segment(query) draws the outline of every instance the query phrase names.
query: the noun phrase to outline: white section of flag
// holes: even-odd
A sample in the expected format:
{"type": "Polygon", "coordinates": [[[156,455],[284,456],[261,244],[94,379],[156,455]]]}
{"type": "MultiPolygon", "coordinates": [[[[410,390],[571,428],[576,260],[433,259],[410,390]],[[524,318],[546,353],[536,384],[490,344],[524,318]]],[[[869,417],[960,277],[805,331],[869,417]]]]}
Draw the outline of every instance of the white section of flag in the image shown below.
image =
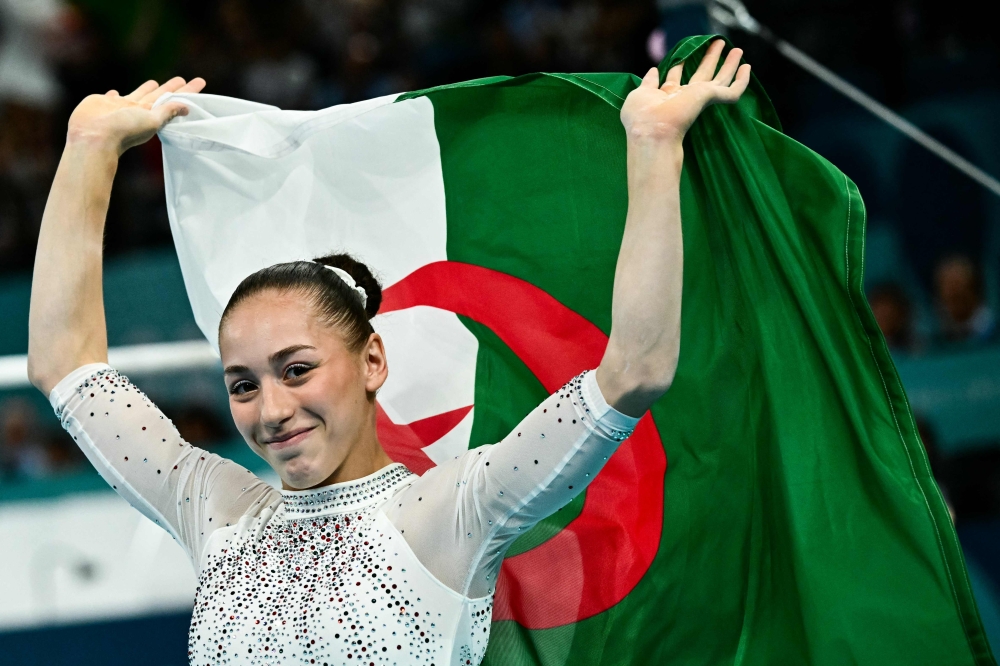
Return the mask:
{"type": "MultiPolygon", "coordinates": [[[[426,97],[395,103],[396,95],[318,111],[285,111],[259,104],[209,94],[164,95],[157,104],[176,98],[189,105],[189,115],[176,118],[160,132],[164,161],[167,208],[185,282],[197,323],[216,351],[218,320],[234,289],[246,276],[271,264],[320,256],[333,251],[349,251],[380,274],[386,288],[428,263],[446,260],[447,227],[444,183],[432,103],[426,97]]],[[[478,341],[453,314],[428,307],[377,316],[374,324],[385,339],[391,374],[378,399],[392,421],[401,425],[473,404],[478,341]]],[[[436,463],[467,449],[473,418],[468,414],[455,430],[426,450],[436,463]]]]}

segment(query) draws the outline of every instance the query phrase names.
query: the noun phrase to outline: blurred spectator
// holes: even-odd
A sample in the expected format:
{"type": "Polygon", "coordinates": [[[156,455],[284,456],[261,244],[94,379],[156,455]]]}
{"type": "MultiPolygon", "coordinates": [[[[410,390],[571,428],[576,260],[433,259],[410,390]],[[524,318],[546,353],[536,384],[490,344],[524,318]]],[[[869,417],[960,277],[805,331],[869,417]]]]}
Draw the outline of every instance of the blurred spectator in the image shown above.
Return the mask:
{"type": "Polygon", "coordinates": [[[194,405],[189,405],[182,408],[173,415],[171,419],[183,439],[193,445],[203,448],[208,448],[223,442],[231,436],[228,430],[215,412],[205,407],[194,405]]]}
{"type": "MultiPolygon", "coordinates": [[[[6,480],[46,478],[55,474],[88,468],[86,461],[76,443],[50,418],[44,422],[32,403],[24,398],[14,397],[0,401],[0,479],[6,480]]],[[[225,442],[234,436],[232,430],[212,409],[199,405],[185,405],[175,411],[167,409],[172,421],[185,441],[203,448],[209,448],[225,442]]]]}
{"type": "Polygon", "coordinates": [[[868,300],[874,316],[885,338],[890,350],[895,353],[912,353],[919,350],[914,327],[911,301],[902,287],[898,283],[887,282],[876,285],[869,291],[868,300]]]}
{"type": "Polygon", "coordinates": [[[73,11],[61,0],[0,0],[0,89],[0,103],[11,101],[30,107],[46,110],[52,109],[59,100],[62,90],[56,76],[52,61],[53,52],[64,36],[64,30],[73,22],[69,15],[73,11]]]}
{"type": "Polygon", "coordinates": [[[935,286],[939,317],[939,338],[946,343],[981,343],[991,341],[996,337],[997,325],[995,314],[985,301],[984,286],[980,267],[966,255],[952,255],[939,262],[935,269],[935,286]]]}
{"type": "Polygon", "coordinates": [[[0,265],[9,270],[30,268],[38,225],[55,164],[51,130],[55,112],[63,94],[63,88],[57,77],[55,61],[62,51],[61,46],[72,36],[76,13],[61,0],[0,0],[0,265]]]}
{"type": "Polygon", "coordinates": [[[0,476],[6,480],[24,478],[43,478],[59,472],[82,468],[83,459],[76,447],[61,430],[57,432],[42,426],[37,412],[29,401],[19,398],[13,398],[0,403],[0,476]]]}
{"type": "Polygon", "coordinates": [[[53,471],[41,431],[36,412],[27,401],[20,399],[12,399],[4,402],[0,408],[0,464],[5,478],[13,478],[24,476],[35,478],[43,477],[53,471]]]}

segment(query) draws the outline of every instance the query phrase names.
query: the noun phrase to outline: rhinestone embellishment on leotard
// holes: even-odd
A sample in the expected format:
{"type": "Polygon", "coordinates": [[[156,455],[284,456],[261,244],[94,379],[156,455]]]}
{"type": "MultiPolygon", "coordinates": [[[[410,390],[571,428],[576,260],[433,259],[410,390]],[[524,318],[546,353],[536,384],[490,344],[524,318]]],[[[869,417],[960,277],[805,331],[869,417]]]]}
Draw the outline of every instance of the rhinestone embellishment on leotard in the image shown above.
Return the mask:
{"type": "Polygon", "coordinates": [[[199,578],[190,636],[191,663],[314,664],[442,664],[440,614],[428,609],[409,583],[405,569],[394,571],[389,552],[400,547],[399,536],[379,531],[374,524],[374,508],[413,473],[396,464],[373,478],[305,495],[283,493],[285,505],[263,529],[260,538],[243,540],[209,558],[199,578]]]}
{"type": "Polygon", "coordinates": [[[383,499],[386,491],[393,488],[406,478],[416,476],[405,467],[397,464],[391,466],[376,476],[361,482],[340,484],[304,494],[283,493],[285,512],[287,517],[308,516],[331,511],[331,507],[341,510],[373,504],[383,499]]]}
{"type": "Polygon", "coordinates": [[[584,396],[583,387],[584,375],[587,373],[582,373],[575,377],[564,387],[560,391],[560,398],[564,390],[571,393],[574,400],[578,402],[583,409],[586,422],[609,438],[617,442],[621,442],[630,437],[634,429],[621,430],[610,427],[606,423],[600,422],[594,419],[590,408],[584,396]]]}
{"type": "MultiPolygon", "coordinates": [[[[128,378],[112,368],[104,368],[96,371],[76,386],[75,390],[78,396],[83,397],[85,392],[99,390],[105,393],[109,392],[113,394],[118,390],[128,392],[134,392],[140,399],[149,402],[144,393],[134,386],[128,378]]],[[[66,404],[61,402],[55,409],[56,416],[65,429],[66,425],[63,420],[66,404]]]]}

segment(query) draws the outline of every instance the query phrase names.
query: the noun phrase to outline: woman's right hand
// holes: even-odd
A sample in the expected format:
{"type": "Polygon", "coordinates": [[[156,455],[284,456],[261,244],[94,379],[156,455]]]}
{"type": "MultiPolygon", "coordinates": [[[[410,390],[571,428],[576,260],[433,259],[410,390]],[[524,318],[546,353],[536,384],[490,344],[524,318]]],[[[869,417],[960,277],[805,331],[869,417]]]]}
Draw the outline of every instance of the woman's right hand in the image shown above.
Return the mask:
{"type": "Polygon", "coordinates": [[[750,64],[740,64],[743,51],[737,48],[731,49],[721,67],[716,71],[720,57],[725,47],[724,39],[713,41],[706,51],[696,71],[685,85],[680,84],[685,63],[679,63],[670,69],[662,86],[658,85],[659,75],[656,67],[650,69],[639,86],[629,93],[621,109],[621,119],[629,138],[669,140],[679,147],[688,130],[703,110],[713,104],[735,104],[749,85],[750,77],[750,64]]]}
{"type": "Polygon", "coordinates": [[[123,98],[114,89],[103,95],[96,94],[88,96],[76,107],[69,120],[67,138],[68,143],[80,142],[113,151],[119,156],[130,147],[144,143],[160,130],[174,116],[187,114],[187,108],[182,102],[169,102],[152,110],[152,105],[159,97],[168,92],[199,92],[205,87],[205,81],[199,77],[187,82],[182,77],[176,77],[161,85],[154,81],[148,81],[123,98]]]}

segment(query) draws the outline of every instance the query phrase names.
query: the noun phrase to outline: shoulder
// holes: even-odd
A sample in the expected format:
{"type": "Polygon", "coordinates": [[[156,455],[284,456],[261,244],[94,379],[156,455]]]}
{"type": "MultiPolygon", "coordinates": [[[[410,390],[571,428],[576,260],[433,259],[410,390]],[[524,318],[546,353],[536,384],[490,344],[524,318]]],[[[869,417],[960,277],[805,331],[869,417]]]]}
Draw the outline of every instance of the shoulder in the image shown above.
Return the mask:
{"type": "Polygon", "coordinates": [[[419,476],[414,476],[411,482],[401,487],[390,504],[390,510],[402,509],[412,500],[420,503],[445,501],[453,502],[473,484],[478,470],[488,467],[488,453],[496,445],[490,444],[477,447],[431,468],[419,476]]]}

